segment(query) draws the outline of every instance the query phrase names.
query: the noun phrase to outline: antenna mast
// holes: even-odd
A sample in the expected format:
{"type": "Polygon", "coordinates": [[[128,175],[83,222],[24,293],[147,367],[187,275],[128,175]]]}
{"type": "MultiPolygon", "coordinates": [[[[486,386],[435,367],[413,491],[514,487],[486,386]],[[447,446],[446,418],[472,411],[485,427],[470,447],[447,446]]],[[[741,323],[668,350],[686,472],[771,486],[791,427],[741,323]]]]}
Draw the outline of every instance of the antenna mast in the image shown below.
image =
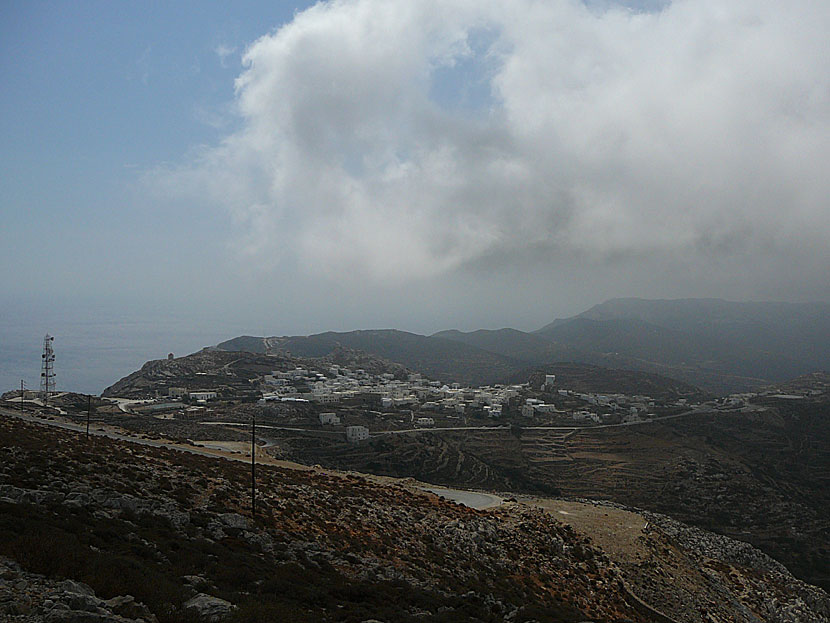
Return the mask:
{"type": "Polygon", "coordinates": [[[41,394],[43,395],[44,405],[48,405],[49,395],[55,391],[55,378],[54,367],[55,355],[52,347],[53,337],[48,334],[44,337],[42,360],[41,385],[41,394]]]}

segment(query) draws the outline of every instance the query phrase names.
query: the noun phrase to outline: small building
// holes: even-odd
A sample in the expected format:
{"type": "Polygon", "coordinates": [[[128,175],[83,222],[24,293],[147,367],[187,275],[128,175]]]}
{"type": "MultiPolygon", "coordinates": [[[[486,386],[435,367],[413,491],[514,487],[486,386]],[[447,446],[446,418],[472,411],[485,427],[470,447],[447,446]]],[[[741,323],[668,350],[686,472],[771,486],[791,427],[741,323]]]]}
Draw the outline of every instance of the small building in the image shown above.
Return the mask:
{"type": "Polygon", "coordinates": [[[554,389],[555,380],[556,376],[553,374],[545,374],[545,380],[543,385],[543,389],[551,391],[554,389]]]}
{"type": "Polygon", "coordinates": [[[288,386],[289,384],[289,380],[285,378],[279,378],[272,375],[264,375],[263,380],[265,384],[281,387],[288,386]]]}
{"type": "Polygon", "coordinates": [[[435,424],[434,418],[428,417],[418,417],[415,421],[415,427],[433,427],[435,424]]]}
{"type": "Polygon", "coordinates": [[[600,416],[590,411],[584,410],[580,410],[582,411],[577,411],[572,414],[572,418],[576,421],[593,421],[599,424],[600,420],[600,416]]]}
{"type": "Polygon", "coordinates": [[[339,425],[341,422],[341,418],[335,413],[331,412],[319,413],[319,418],[321,425],[339,425]]]}
{"type": "Polygon", "coordinates": [[[311,399],[313,401],[322,404],[331,404],[339,402],[340,398],[339,395],[332,393],[325,392],[323,393],[318,393],[312,394],[311,399]]]}
{"type": "Polygon", "coordinates": [[[213,391],[198,391],[189,393],[189,398],[198,402],[205,402],[217,399],[217,392],[213,391]]]}
{"type": "Polygon", "coordinates": [[[348,442],[355,443],[369,439],[369,430],[367,427],[359,425],[346,426],[346,438],[348,442]]]}
{"type": "Polygon", "coordinates": [[[168,396],[172,398],[181,398],[187,396],[188,392],[187,388],[181,387],[170,387],[168,390],[168,396]]]}
{"type": "Polygon", "coordinates": [[[535,414],[535,410],[533,404],[526,404],[521,407],[521,413],[523,417],[532,418],[535,414]]]}

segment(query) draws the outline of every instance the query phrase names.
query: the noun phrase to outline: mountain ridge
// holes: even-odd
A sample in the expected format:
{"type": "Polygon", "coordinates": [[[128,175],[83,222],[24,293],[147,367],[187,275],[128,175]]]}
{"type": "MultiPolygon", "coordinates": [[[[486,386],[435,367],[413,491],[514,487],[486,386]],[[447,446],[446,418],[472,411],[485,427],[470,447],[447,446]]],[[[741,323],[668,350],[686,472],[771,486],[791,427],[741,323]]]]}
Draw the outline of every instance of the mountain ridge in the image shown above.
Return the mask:
{"type": "Polygon", "coordinates": [[[530,333],[507,327],[466,332],[455,329],[440,331],[428,336],[394,329],[327,332],[305,336],[261,337],[241,336],[216,345],[219,350],[252,350],[256,352],[289,352],[298,356],[323,357],[338,344],[377,355],[446,382],[453,381],[474,385],[504,382],[528,367],[564,362],[572,362],[658,374],[694,385],[718,395],[751,390],[830,367],[830,303],[733,302],[720,299],[656,299],[622,298],[606,301],[570,318],[558,319],[530,333]]]}

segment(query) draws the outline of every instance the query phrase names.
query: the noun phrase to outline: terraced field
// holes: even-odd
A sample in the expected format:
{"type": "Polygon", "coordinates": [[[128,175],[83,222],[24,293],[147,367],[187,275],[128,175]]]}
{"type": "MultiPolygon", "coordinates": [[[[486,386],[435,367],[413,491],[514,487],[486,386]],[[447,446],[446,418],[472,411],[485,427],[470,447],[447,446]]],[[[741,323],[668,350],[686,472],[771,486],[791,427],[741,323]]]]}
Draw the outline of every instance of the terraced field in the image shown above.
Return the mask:
{"type": "Polygon", "coordinates": [[[811,401],[767,400],[744,412],[701,414],[631,427],[585,429],[573,435],[564,431],[532,429],[464,432],[428,432],[380,438],[361,446],[296,437],[279,439],[280,446],[296,459],[328,466],[417,479],[441,485],[608,500],[669,515],[676,519],[751,543],[787,565],[796,575],[823,587],[830,587],[830,401],[819,397],[811,401]]]}

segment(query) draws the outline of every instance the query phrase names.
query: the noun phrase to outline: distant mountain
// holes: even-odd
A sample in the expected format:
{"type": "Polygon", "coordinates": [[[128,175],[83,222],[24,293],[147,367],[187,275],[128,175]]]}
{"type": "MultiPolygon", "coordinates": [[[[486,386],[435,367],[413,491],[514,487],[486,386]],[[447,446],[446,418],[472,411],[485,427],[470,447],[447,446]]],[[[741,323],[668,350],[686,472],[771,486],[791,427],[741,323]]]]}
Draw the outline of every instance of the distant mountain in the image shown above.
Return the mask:
{"type": "Polygon", "coordinates": [[[569,345],[556,343],[544,336],[508,328],[496,330],[478,330],[470,332],[463,332],[456,330],[443,331],[435,334],[431,337],[464,343],[470,346],[502,355],[521,362],[538,363],[548,363],[556,361],[585,361],[591,357],[591,353],[569,345]]]}
{"type": "MultiPolygon", "coordinates": [[[[830,367],[830,303],[733,302],[716,299],[650,300],[629,298],[611,300],[587,310],[576,317],[603,322],[614,320],[637,320],[667,329],[679,331],[713,341],[723,340],[733,347],[781,355],[807,368],[818,369],[830,367]]],[[[551,335],[549,329],[561,321],[556,321],[536,333],[551,335]]]]}
{"type": "Polygon", "coordinates": [[[713,299],[656,300],[633,299],[615,299],[596,306],[570,319],[557,320],[534,333],[553,341],[589,351],[609,353],[639,361],[637,365],[719,391],[713,384],[726,381],[726,390],[748,389],[830,367],[830,305],[822,303],[739,303],[713,299]]]}
{"type": "Polygon", "coordinates": [[[575,362],[615,369],[636,370],[673,378],[717,394],[747,391],[830,367],[830,304],[738,303],[714,299],[652,300],[636,299],[613,299],[571,318],[559,319],[532,333],[509,328],[466,332],[451,330],[425,336],[391,329],[263,338],[244,336],[217,345],[219,350],[243,350],[256,353],[289,353],[297,357],[325,357],[338,346],[369,353],[440,380],[475,385],[506,381],[529,367],[565,362],[575,362]]]}

